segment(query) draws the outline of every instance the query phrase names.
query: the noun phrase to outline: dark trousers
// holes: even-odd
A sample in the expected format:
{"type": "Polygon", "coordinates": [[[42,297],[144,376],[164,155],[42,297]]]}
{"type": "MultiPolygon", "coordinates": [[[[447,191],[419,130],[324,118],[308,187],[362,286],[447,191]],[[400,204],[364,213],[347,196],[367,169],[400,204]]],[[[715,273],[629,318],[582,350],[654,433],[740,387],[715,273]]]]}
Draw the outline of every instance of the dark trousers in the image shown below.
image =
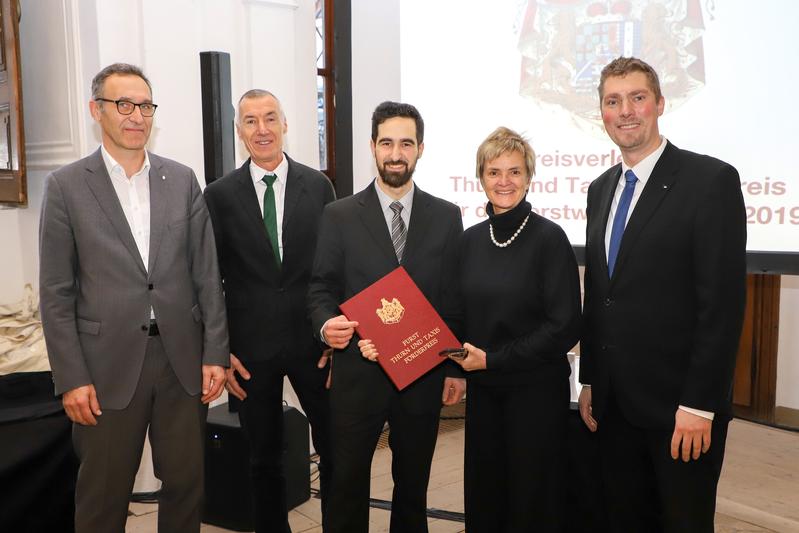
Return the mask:
{"type": "Polygon", "coordinates": [[[199,532],[203,489],[203,446],[207,407],[201,403],[199,396],[189,396],[179,382],[168,361],[159,337],[150,337],[138,384],[130,404],[122,410],[103,409],[103,398],[98,398],[102,412],[96,426],[73,425],[73,440],[80,462],[76,490],[75,530],[79,533],[124,533],[129,499],[140,463],[145,436],[149,427],[149,436],[153,454],[154,473],[163,483],[159,493],[158,532],[199,532]]]}
{"type": "Polygon", "coordinates": [[[248,440],[250,452],[250,474],[252,482],[255,531],[259,533],[289,532],[286,492],[286,481],[282,472],[283,444],[283,378],[288,376],[311,426],[313,444],[320,458],[319,465],[323,520],[325,516],[330,475],[329,431],[328,426],[329,410],[326,386],[327,369],[316,368],[317,359],[305,353],[301,356],[283,355],[264,361],[243,363],[252,376],[249,381],[237,378],[248,395],[239,408],[240,421],[248,440]]]}
{"type": "Polygon", "coordinates": [[[363,412],[346,412],[335,408],[335,401],[331,410],[331,439],[334,467],[328,506],[327,521],[324,528],[326,533],[368,533],[371,465],[378,440],[386,420],[390,426],[389,443],[392,454],[391,472],[394,484],[390,524],[390,533],[427,533],[427,489],[438,430],[439,412],[414,414],[406,412],[400,404],[399,393],[394,393],[383,409],[375,412],[375,405],[365,406],[363,412]]]}
{"type": "Polygon", "coordinates": [[[471,379],[467,388],[464,479],[466,528],[469,533],[493,533],[560,532],[564,526],[566,491],[566,440],[569,411],[569,385],[567,377],[523,386],[487,386],[476,384],[471,379]]]}
{"type": "Polygon", "coordinates": [[[728,420],[714,420],[711,432],[711,446],[708,452],[687,463],[671,459],[670,448],[673,429],[644,429],[633,426],[624,417],[615,401],[611,400],[602,419],[598,421],[598,431],[603,482],[611,531],[622,533],[641,531],[656,533],[713,533],[717,482],[721,472],[727,432],[728,420]]]}

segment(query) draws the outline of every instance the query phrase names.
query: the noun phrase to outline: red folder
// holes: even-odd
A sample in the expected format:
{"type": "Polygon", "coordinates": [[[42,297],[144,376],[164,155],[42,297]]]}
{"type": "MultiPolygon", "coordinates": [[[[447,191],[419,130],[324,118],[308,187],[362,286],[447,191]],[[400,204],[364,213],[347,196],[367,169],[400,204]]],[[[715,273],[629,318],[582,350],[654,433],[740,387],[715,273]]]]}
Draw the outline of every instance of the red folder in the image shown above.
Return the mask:
{"type": "Polygon", "coordinates": [[[339,306],[347,319],[359,322],[357,333],[362,338],[372,340],[379,353],[378,362],[398,389],[403,389],[446,359],[438,355],[441,350],[448,348],[459,348],[461,344],[444,322],[404,269],[400,266],[339,306]]]}

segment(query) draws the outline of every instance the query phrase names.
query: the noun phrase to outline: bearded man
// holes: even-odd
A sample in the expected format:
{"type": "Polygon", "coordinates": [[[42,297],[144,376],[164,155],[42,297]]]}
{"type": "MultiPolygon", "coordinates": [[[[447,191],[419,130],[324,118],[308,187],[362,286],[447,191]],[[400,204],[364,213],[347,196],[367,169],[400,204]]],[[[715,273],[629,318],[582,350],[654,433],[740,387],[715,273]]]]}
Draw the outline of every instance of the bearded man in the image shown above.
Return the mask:
{"type": "Polygon", "coordinates": [[[372,117],[371,147],[379,175],[368,187],[353,196],[328,204],[323,212],[308,299],[311,322],[323,341],[335,349],[330,396],[330,422],[333,471],[327,509],[326,532],[367,533],[369,521],[369,488],[372,457],[385,422],[389,423],[394,485],[390,532],[427,532],[426,493],[437,434],[440,407],[461,401],[466,383],[452,366],[440,365],[400,393],[376,362],[361,357],[355,333],[357,323],[340,314],[337,306],[401,265],[445,320],[454,318],[454,275],[458,241],[463,229],[459,207],[419,190],[411,178],[423,150],[424,123],[417,109],[411,105],[385,101],[376,108],[372,117]]]}

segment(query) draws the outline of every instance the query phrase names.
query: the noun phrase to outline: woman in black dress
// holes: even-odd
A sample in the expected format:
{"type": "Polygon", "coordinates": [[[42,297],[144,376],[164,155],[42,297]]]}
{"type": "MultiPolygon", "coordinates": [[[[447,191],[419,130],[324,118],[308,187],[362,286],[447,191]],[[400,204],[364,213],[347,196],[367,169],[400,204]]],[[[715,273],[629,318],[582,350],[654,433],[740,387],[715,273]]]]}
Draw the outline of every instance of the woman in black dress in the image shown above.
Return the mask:
{"type": "Polygon", "coordinates": [[[467,356],[458,362],[467,373],[465,453],[465,496],[466,528],[469,533],[561,532],[564,524],[566,479],[566,431],[570,399],[568,351],[578,341],[580,318],[580,283],[575,256],[566,235],[558,225],[534,213],[526,197],[534,173],[535,155],[527,141],[515,132],[501,126],[485,139],[477,151],[477,173],[487,197],[488,219],[464,231],[460,249],[460,284],[464,324],[460,330],[467,356]]]}

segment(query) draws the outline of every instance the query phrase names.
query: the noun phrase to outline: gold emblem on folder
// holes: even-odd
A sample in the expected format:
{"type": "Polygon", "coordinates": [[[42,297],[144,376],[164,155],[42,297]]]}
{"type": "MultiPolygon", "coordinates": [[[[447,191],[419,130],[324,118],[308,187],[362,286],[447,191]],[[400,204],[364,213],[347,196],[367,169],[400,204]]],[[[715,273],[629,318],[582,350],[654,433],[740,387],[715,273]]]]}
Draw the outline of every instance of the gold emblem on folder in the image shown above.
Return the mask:
{"type": "Polygon", "coordinates": [[[404,308],[396,297],[390,302],[384,298],[381,299],[382,308],[377,309],[376,312],[383,324],[395,324],[400,322],[404,314],[404,308]]]}

